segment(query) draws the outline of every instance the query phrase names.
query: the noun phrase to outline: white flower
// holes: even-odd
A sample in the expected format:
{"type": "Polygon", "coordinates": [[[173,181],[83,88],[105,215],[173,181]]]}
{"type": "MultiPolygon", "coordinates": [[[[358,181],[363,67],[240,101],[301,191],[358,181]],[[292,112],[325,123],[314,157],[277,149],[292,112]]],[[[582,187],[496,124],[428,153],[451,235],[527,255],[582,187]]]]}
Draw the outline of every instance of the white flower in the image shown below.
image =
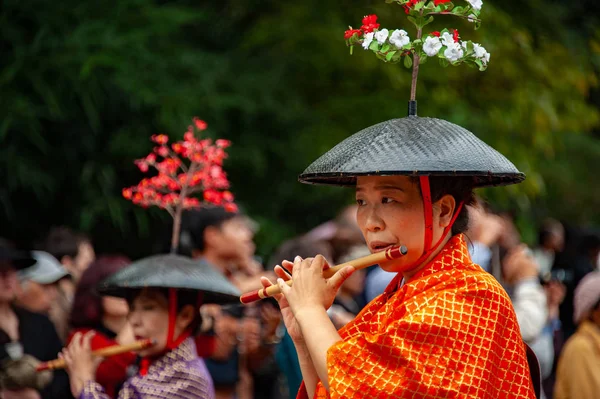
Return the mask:
{"type": "Polygon", "coordinates": [[[374,36],[377,41],[380,45],[384,44],[388,36],[389,31],[387,29],[383,29],[381,30],[376,32],[374,36]]]}
{"type": "Polygon", "coordinates": [[[463,41],[461,41],[460,43],[462,47],[462,48],[466,50],[467,48],[467,42],[463,41]]]}
{"type": "Polygon", "coordinates": [[[423,51],[430,57],[437,55],[439,51],[442,47],[442,44],[439,38],[434,36],[430,36],[425,39],[425,41],[423,45],[423,51]]]}
{"type": "Polygon", "coordinates": [[[453,62],[454,62],[462,58],[464,53],[462,48],[460,44],[458,43],[452,43],[447,46],[447,48],[444,52],[444,56],[448,61],[453,62]]]}
{"type": "Polygon", "coordinates": [[[373,40],[374,36],[374,32],[369,32],[371,33],[367,33],[364,38],[363,41],[362,45],[365,50],[368,50],[370,45],[373,40]]]}
{"type": "Polygon", "coordinates": [[[475,56],[478,59],[482,61],[484,65],[488,63],[490,58],[490,55],[482,45],[475,43],[473,45],[475,56]]]}
{"type": "Polygon", "coordinates": [[[391,35],[389,41],[390,43],[394,45],[398,48],[401,48],[406,45],[410,43],[410,39],[406,31],[402,30],[395,30],[391,35]]]}
{"type": "Polygon", "coordinates": [[[477,11],[481,10],[482,4],[483,4],[482,0],[466,0],[472,7],[473,9],[477,11]]]}
{"type": "Polygon", "coordinates": [[[477,58],[482,58],[484,57],[486,52],[487,52],[484,47],[479,44],[475,43],[474,42],[473,47],[476,59],[477,58]]]}
{"type": "Polygon", "coordinates": [[[469,22],[475,22],[477,20],[477,16],[474,14],[470,14],[467,18],[469,22]]]}
{"type": "Polygon", "coordinates": [[[445,46],[450,46],[450,45],[455,43],[454,40],[453,36],[452,34],[448,32],[444,32],[441,36],[441,41],[444,47],[445,46]]]}

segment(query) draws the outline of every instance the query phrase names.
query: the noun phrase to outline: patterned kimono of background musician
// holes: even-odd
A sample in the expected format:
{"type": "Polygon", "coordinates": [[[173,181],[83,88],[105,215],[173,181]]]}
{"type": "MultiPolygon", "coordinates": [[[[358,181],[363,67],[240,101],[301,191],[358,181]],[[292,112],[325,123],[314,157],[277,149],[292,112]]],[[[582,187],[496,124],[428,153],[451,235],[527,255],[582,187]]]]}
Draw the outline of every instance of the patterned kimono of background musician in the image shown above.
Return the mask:
{"type": "MultiPolygon", "coordinates": [[[[211,378],[202,359],[197,356],[196,347],[192,338],[188,338],[178,346],[150,365],[148,369],[127,380],[118,394],[118,399],[162,399],[173,398],[210,399],[214,398],[214,390],[211,378]]],[[[97,382],[88,382],[78,399],[108,399],[109,397],[97,382]]]]}

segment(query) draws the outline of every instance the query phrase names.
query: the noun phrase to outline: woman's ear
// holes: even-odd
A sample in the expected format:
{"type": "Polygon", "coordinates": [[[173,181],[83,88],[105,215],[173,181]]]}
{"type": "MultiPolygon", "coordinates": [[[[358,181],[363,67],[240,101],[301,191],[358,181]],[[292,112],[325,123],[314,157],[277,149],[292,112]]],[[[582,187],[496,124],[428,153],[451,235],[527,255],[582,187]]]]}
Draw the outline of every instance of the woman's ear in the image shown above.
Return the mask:
{"type": "Polygon", "coordinates": [[[179,330],[181,332],[188,328],[191,324],[195,318],[198,311],[194,306],[190,305],[185,305],[177,315],[176,326],[179,330]]]}
{"type": "Polygon", "coordinates": [[[452,195],[446,194],[441,199],[437,201],[437,207],[436,207],[439,211],[439,227],[445,228],[449,225],[452,219],[456,206],[456,201],[452,195]]]}

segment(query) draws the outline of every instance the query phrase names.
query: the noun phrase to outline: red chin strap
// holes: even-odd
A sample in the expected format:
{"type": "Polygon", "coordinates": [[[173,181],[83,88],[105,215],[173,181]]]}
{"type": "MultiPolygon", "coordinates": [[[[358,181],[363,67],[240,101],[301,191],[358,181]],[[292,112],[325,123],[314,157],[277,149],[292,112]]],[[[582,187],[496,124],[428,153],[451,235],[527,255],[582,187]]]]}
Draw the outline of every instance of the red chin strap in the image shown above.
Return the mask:
{"type": "Polygon", "coordinates": [[[424,240],[424,249],[422,255],[415,261],[401,268],[398,272],[403,272],[408,271],[424,262],[440,245],[451,230],[454,223],[461,211],[463,206],[463,202],[459,203],[448,226],[445,227],[441,236],[437,243],[432,247],[433,235],[433,212],[429,176],[419,176],[420,184],[423,201],[424,211],[424,223],[425,227],[424,240]]]}
{"type": "MultiPolygon", "coordinates": [[[[177,300],[177,289],[173,288],[168,288],[168,304],[169,308],[168,313],[168,328],[166,345],[164,350],[159,354],[150,358],[145,356],[140,363],[140,374],[143,376],[147,375],[148,369],[152,362],[152,360],[176,348],[184,341],[192,335],[192,327],[189,328],[182,332],[177,339],[174,339],[175,327],[177,312],[178,301],[177,300]]],[[[200,307],[203,299],[203,292],[198,292],[197,311],[200,307]]]]}

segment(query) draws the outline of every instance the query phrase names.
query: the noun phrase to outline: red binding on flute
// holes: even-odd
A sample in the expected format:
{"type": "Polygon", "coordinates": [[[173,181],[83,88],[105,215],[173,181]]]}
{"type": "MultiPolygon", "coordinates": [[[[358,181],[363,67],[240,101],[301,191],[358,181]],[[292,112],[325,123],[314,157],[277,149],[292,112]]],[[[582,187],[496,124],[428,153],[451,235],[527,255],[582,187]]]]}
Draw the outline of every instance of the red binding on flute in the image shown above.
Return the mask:
{"type": "MultiPolygon", "coordinates": [[[[390,248],[385,251],[375,253],[323,270],[323,274],[325,278],[329,278],[346,266],[352,266],[356,269],[362,269],[381,262],[397,259],[405,255],[408,251],[406,246],[399,246],[390,248]]],[[[240,298],[241,303],[248,304],[280,293],[280,288],[276,285],[272,285],[272,286],[243,294],[240,298]]],[[[285,282],[290,286],[292,285],[291,279],[285,282]]]]}

